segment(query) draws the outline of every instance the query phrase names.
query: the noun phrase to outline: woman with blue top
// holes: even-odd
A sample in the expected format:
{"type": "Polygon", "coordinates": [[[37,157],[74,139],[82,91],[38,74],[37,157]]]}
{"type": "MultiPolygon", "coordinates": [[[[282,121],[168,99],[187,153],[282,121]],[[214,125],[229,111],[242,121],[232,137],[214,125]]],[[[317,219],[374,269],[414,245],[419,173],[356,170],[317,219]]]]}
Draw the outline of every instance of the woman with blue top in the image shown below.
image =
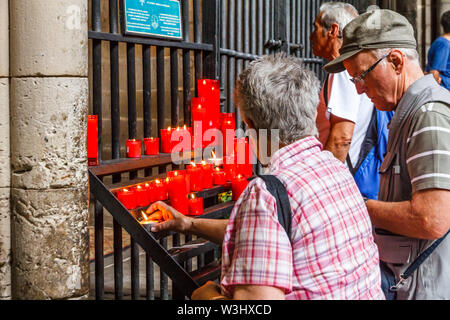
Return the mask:
{"type": "Polygon", "coordinates": [[[430,49],[428,53],[428,63],[426,68],[426,72],[433,74],[437,82],[447,89],[450,89],[450,11],[446,11],[442,16],[441,21],[444,31],[444,35],[435,40],[430,49]]]}

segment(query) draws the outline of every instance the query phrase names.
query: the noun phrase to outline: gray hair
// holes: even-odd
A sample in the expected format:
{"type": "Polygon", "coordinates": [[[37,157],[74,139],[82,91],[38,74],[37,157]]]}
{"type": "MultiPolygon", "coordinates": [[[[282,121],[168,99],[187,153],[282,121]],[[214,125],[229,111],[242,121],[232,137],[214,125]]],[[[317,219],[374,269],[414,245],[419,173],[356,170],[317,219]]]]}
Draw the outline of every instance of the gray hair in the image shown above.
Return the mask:
{"type": "Polygon", "coordinates": [[[328,2],[323,4],[322,4],[319,11],[323,13],[321,17],[321,22],[325,32],[329,30],[334,22],[339,25],[339,38],[342,38],[343,30],[347,24],[357,17],[358,17],[359,13],[353,5],[347,3],[339,2],[328,2]]]}
{"type": "Polygon", "coordinates": [[[279,143],[288,145],[304,137],[317,135],[316,120],[316,112],[319,101],[320,82],[313,72],[305,68],[300,58],[288,57],[282,53],[280,54],[264,56],[252,62],[239,76],[236,87],[235,98],[240,110],[245,117],[253,122],[256,130],[265,129],[279,129],[279,143]]]}
{"type": "MultiPolygon", "coordinates": [[[[408,60],[420,66],[420,60],[419,55],[416,49],[404,48],[386,48],[384,49],[377,49],[371,50],[375,55],[377,59],[381,59],[384,56],[388,54],[392,50],[398,50],[404,54],[408,60]]],[[[382,60],[381,64],[387,64],[386,60],[382,60]]]]}

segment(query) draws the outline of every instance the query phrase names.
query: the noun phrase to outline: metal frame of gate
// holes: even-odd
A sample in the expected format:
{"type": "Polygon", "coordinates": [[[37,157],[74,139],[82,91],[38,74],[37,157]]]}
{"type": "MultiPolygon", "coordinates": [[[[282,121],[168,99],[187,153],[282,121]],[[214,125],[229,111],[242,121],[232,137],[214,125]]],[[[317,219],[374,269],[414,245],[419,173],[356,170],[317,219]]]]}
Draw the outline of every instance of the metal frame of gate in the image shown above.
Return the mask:
{"type": "MultiPolygon", "coordinates": [[[[209,243],[195,249],[189,249],[173,252],[167,250],[168,238],[175,247],[191,242],[192,237],[188,236],[182,241],[180,235],[174,233],[154,234],[144,229],[116,199],[111,192],[116,188],[139,183],[162,176],[170,167],[180,168],[171,164],[171,155],[145,156],[137,160],[120,158],[120,146],[126,143],[120,140],[120,101],[119,74],[125,70],[127,77],[128,139],[140,139],[152,136],[151,124],[153,118],[157,118],[157,133],[166,126],[166,114],[170,113],[170,125],[174,127],[184,124],[191,124],[190,108],[191,98],[196,91],[191,89],[196,83],[191,83],[191,76],[221,79],[221,112],[235,112],[232,96],[236,77],[250,61],[261,55],[281,51],[299,56],[321,77],[323,60],[313,57],[309,38],[313,23],[321,3],[326,1],[296,0],[182,0],[183,41],[171,41],[123,35],[119,33],[119,0],[91,0],[92,29],[88,32],[92,51],[92,84],[91,89],[93,114],[99,116],[99,157],[100,165],[89,169],[91,198],[95,205],[95,299],[104,299],[104,207],[113,217],[115,299],[124,299],[123,282],[122,228],[131,235],[131,299],[139,299],[139,246],[146,251],[146,299],[155,299],[153,261],[160,266],[160,299],[169,299],[168,276],[173,280],[172,299],[184,299],[200,284],[209,279],[218,279],[221,266],[216,264],[221,249],[209,243]],[[102,138],[103,125],[102,107],[109,107],[111,111],[111,159],[103,159],[102,152],[104,145],[102,138]],[[141,50],[142,62],[142,104],[137,104],[136,71],[136,50],[141,50]],[[102,75],[102,46],[105,42],[109,44],[110,64],[110,79],[104,79],[102,75]],[[165,101],[165,50],[170,51],[170,101],[165,101]],[[103,106],[102,93],[104,80],[109,82],[111,101],[110,106],[103,106]],[[101,2],[108,2],[109,26],[102,26],[101,2]],[[137,108],[141,108],[143,116],[143,138],[137,135],[137,108]],[[126,69],[119,64],[119,43],[126,44],[126,69]],[[156,116],[152,116],[151,90],[156,88],[157,111],[156,116]],[[182,102],[180,104],[178,76],[180,69],[182,73],[182,102]],[[152,47],[156,55],[156,70],[151,69],[152,47]],[[156,71],[156,84],[151,82],[151,75],[156,71]],[[193,270],[193,259],[197,259],[198,270],[193,270]],[[190,12],[194,21],[190,25],[190,12]]],[[[226,218],[230,213],[234,203],[217,204],[217,195],[230,188],[217,187],[200,193],[206,200],[205,218],[226,218]]],[[[245,128],[241,119],[236,111],[237,127],[245,128]]],[[[185,154],[185,158],[192,158],[192,154],[185,154]]],[[[359,1],[345,1],[354,4],[359,1]]]]}

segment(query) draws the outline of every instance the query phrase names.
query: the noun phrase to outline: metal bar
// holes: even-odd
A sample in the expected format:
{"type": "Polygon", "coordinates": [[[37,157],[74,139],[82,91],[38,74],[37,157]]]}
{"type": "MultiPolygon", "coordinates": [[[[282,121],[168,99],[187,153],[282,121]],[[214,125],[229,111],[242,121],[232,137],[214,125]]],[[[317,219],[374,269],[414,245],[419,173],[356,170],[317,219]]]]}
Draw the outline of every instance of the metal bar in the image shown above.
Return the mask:
{"type": "Polygon", "coordinates": [[[185,49],[191,50],[206,51],[212,51],[213,49],[212,45],[208,44],[199,43],[195,43],[180,41],[167,41],[148,38],[144,38],[128,36],[123,36],[119,34],[115,34],[107,33],[96,31],[88,31],[88,38],[91,39],[96,40],[113,41],[125,43],[140,44],[145,45],[158,46],[170,48],[185,49]]]}
{"type": "MultiPolygon", "coordinates": [[[[93,48],[93,113],[98,116],[98,149],[99,163],[102,159],[102,75],[101,77],[102,69],[102,44],[100,40],[93,40],[92,44],[93,48]]],[[[91,4],[92,4],[92,26],[95,31],[101,31],[101,9],[100,0],[93,0],[91,4]]]]}
{"type": "MultiPolygon", "coordinates": [[[[242,34],[243,34],[242,25],[243,13],[242,2],[243,0],[236,0],[236,51],[241,52],[243,51],[242,34]]],[[[236,129],[242,128],[243,130],[243,125],[241,116],[239,112],[235,112],[235,117],[236,129]]],[[[235,78],[236,80],[242,70],[242,60],[239,59],[236,61],[235,78]]],[[[234,82],[233,84],[233,90],[234,88],[234,82]]],[[[244,0],[246,2],[249,0],[244,0]]]]}
{"type": "MultiPolygon", "coordinates": [[[[163,269],[164,268],[160,268],[160,296],[161,300],[168,300],[168,279],[167,274],[162,271],[163,269]]],[[[167,237],[160,239],[160,243],[163,248],[166,249],[167,249],[167,237]]]]}
{"type": "Polygon", "coordinates": [[[189,275],[167,252],[146,229],[144,229],[120,202],[119,203],[112,193],[108,191],[101,181],[89,169],[90,190],[128,233],[133,234],[135,240],[147,253],[151,255],[154,261],[163,269],[177,285],[178,289],[183,291],[189,297],[193,291],[198,288],[198,285],[189,275]]]}
{"type": "MultiPolygon", "coordinates": [[[[263,44],[267,41],[271,39],[272,39],[270,34],[271,16],[271,0],[264,0],[264,22],[263,24],[264,28],[263,32],[264,34],[263,40],[263,44]]],[[[268,54],[270,49],[266,48],[264,50],[264,54],[268,54]]]]}
{"type": "Polygon", "coordinates": [[[254,60],[259,58],[259,56],[254,54],[246,53],[239,52],[234,50],[220,48],[220,54],[222,55],[226,55],[232,57],[233,57],[244,60],[254,60]]]}
{"type": "Polygon", "coordinates": [[[153,300],[155,299],[154,292],[154,270],[153,261],[150,255],[146,253],[146,299],[149,300],[153,300]]]}
{"type": "MultiPolygon", "coordinates": [[[[183,49],[183,101],[184,123],[190,127],[192,122],[191,117],[191,66],[190,68],[191,51],[187,49],[183,49]]],[[[190,34],[189,11],[189,0],[183,0],[182,3],[183,26],[184,36],[184,41],[190,42],[190,34]]]]}
{"type": "Polygon", "coordinates": [[[212,43],[214,48],[212,52],[203,53],[203,77],[207,77],[211,79],[219,79],[220,74],[219,70],[220,56],[219,52],[220,42],[219,43],[220,37],[220,11],[219,0],[211,0],[202,2],[203,20],[203,42],[208,43],[212,43]]]}
{"type": "Polygon", "coordinates": [[[139,247],[133,237],[131,239],[131,299],[134,300],[138,300],[140,295],[139,288],[139,247]]]}
{"type": "Polygon", "coordinates": [[[143,106],[144,138],[148,138],[152,136],[152,132],[151,127],[152,127],[151,104],[151,47],[147,45],[142,45],[142,51],[143,63],[142,61],[143,69],[143,106]]]}
{"type": "MultiPolygon", "coordinates": [[[[222,114],[227,112],[227,98],[228,72],[226,72],[227,66],[227,57],[221,54],[220,61],[220,74],[221,96],[221,110],[222,114]]],[[[227,13],[227,0],[222,0],[221,2],[220,15],[221,13],[220,22],[221,27],[220,32],[220,39],[219,52],[221,48],[228,46],[227,45],[227,30],[228,26],[227,13]]]]}
{"type": "Polygon", "coordinates": [[[164,84],[165,78],[164,71],[165,73],[164,66],[164,47],[156,47],[156,52],[157,76],[156,74],[157,80],[157,118],[158,136],[160,139],[161,144],[161,132],[160,130],[165,128],[165,89],[164,84]]]}
{"type": "MultiPolygon", "coordinates": [[[[119,75],[120,71],[119,66],[119,46],[117,41],[109,41],[110,49],[110,77],[111,99],[111,137],[112,159],[120,158],[120,94],[119,75]]],[[[118,25],[117,4],[117,0],[109,0],[109,27],[110,33],[118,34],[118,25]]],[[[116,176],[113,178],[116,182],[120,180],[120,176],[116,176]]]]}
{"type": "MultiPolygon", "coordinates": [[[[194,22],[194,42],[199,44],[202,40],[201,35],[201,30],[200,7],[200,0],[193,0],[194,22]]],[[[195,50],[194,54],[195,64],[195,95],[198,96],[198,84],[197,80],[203,77],[202,64],[202,54],[200,50],[195,50]]]]}
{"type": "Polygon", "coordinates": [[[175,48],[170,48],[170,81],[171,89],[170,87],[171,97],[171,123],[172,127],[178,127],[180,123],[179,122],[180,114],[179,107],[178,84],[178,50],[175,48]]]}
{"type": "Polygon", "coordinates": [[[113,222],[114,259],[114,275],[115,297],[116,300],[123,300],[123,258],[122,249],[123,251],[122,242],[122,229],[119,223],[114,219],[113,222]]]}
{"type": "Polygon", "coordinates": [[[256,0],[251,0],[251,7],[250,14],[251,12],[250,30],[251,34],[250,39],[251,40],[250,47],[250,53],[255,54],[257,53],[257,15],[258,13],[257,8],[257,4],[256,0]]]}
{"type": "Polygon", "coordinates": [[[263,4],[263,0],[258,0],[257,7],[257,17],[258,15],[257,22],[257,51],[257,55],[261,56],[263,54],[264,50],[264,15],[263,4]]]}
{"type": "Polygon", "coordinates": [[[98,31],[102,30],[101,29],[101,7],[100,0],[92,0],[92,26],[93,30],[98,31]]]}
{"type": "MultiPolygon", "coordinates": [[[[252,0],[244,0],[243,3],[243,51],[246,53],[250,53],[250,43],[253,39],[250,38],[251,33],[250,24],[250,1],[252,0]]],[[[245,69],[249,61],[243,61],[243,66],[245,69]]]]}
{"type": "Polygon", "coordinates": [[[95,231],[95,284],[96,300],[104,300],[104,240],[103,217],[103,206],[99,201],[95,201],[94,217],[95,219],[94,225],[95,231]]]}
{"type": "MultiPolygon", "coordinates": [[[[137,139],[137,129],[136,124],[137,120],[136,103],[136,85],[135,62],[135,44],[127,43],[127,83],[128,105],[128,133],[129,139],[137,139]]],[[[137,170],[129,173],[130,180],[137,178],[137,170]]]]}

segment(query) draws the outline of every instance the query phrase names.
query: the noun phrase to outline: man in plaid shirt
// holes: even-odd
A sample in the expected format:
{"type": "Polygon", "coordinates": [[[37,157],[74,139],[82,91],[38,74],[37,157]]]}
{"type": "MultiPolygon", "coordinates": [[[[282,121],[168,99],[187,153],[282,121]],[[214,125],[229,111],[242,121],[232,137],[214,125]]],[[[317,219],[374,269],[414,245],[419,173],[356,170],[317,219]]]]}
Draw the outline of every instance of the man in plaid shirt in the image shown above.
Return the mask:
{"type": "MultiPolygon", "coordinates": [[[[278,220],[276,200],[268,191],[262,179],[256,178],[250,183],[237,202],[228,221],[220,220],[193,219],[182,215],[163,203],[154,204],[152,209],[160,208],[171,212],[173,219],[155,226],[152,232],[169,229],[201,236],[219,243],[223,242],[222,265],[222,277],[220,285],[210,282],[194,292],[192,299],[336,299],[340,300],[373,299],[385,299],[381,289],[378,250],[373,240],[371,224],[363,199],[348,169],[330,153],[322,151],[322,146],[316,137],[315,121],[319,90],[319,81],[312,72],[304,68],[299,59],[276,55],[261,58],[251,63],[247,69],[241,73],[237,85],[235,99],[245,122],[250,129],[278,129],[279,149],[270,142],[274,140],[273,131],[267,138],[259,131],[255,145],[268,144],[267,150],[274,150],[270,158],[268,173],[277,177],[286,187],[293,215],[290,239],[278,220]]],[[[257,153],[259,160],[265,164],[259,147],[257,153]]]]}

